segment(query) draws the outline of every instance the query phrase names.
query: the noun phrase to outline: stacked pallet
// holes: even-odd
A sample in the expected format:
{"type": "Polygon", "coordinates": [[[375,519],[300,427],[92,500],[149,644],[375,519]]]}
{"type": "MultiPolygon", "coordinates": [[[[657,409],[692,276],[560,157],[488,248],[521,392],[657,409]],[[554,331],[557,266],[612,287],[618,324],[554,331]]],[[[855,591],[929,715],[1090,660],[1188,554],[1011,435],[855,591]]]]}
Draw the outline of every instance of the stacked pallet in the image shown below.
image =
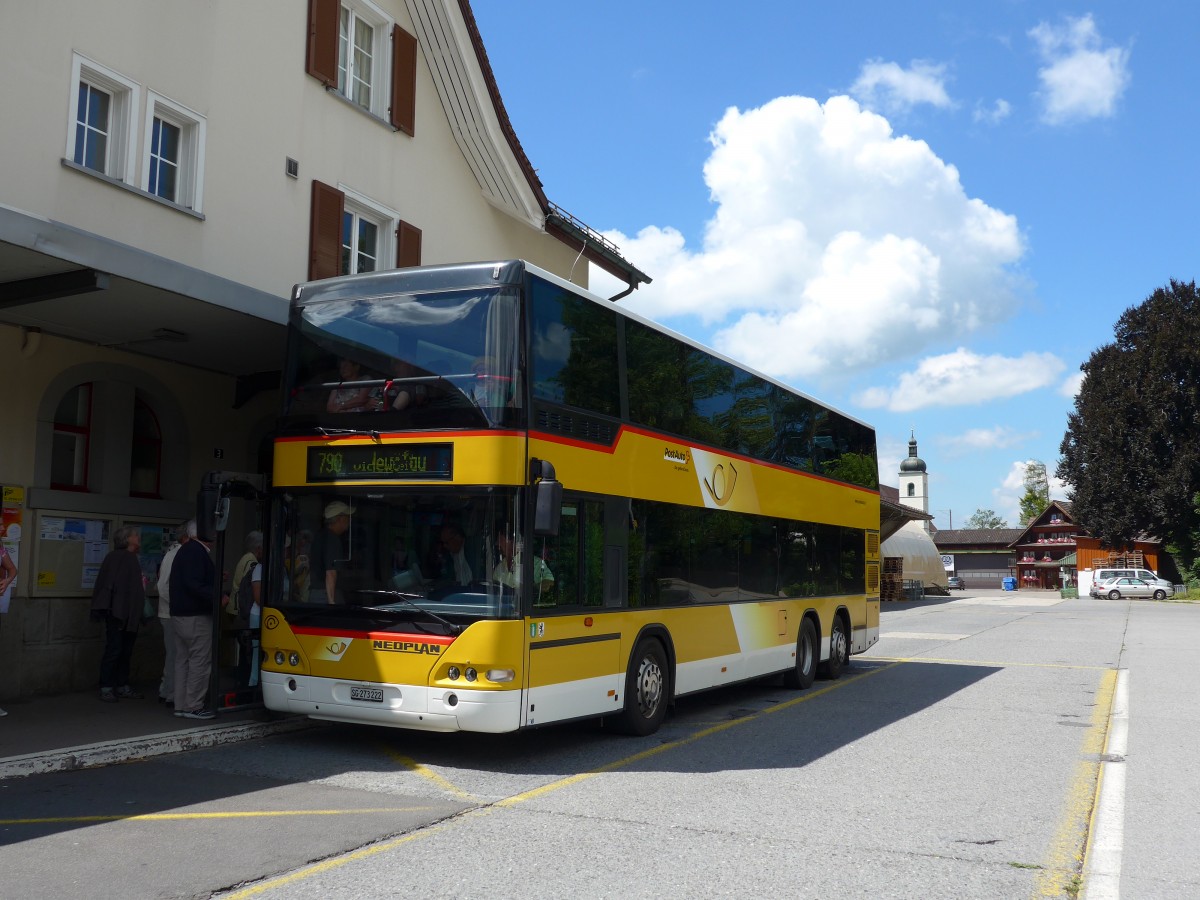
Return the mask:
{"type": "Polygon", "coordinates": [[[904,599],[903,570],[903,557],[884,557],[882,575],[880,587],[880,601],[898,601],[904,599]]]}
{"type": "Polygon", "coordinates": [[[1093,568],[1145,568],[1143,551],[1126,551],[1124,552],[1111,552],[1105,557],[1098,556],[1092,561],[1093,568]]]}

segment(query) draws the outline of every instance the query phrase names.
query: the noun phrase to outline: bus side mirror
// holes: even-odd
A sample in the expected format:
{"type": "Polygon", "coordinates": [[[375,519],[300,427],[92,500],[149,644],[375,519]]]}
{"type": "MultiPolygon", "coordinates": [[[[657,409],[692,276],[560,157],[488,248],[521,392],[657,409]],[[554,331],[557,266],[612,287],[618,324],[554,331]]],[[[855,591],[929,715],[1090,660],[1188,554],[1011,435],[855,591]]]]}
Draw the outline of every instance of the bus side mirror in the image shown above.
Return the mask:
{"type": "Polygon", "coordinates": [[[216,541],[217,533],[225,530],[230,510],[230,500],[228,496],[222,496],[222,486],[215,473],[209,472],[205,476],[197,496],[196,514],[197,536],[200,540],[207,542],[216,541]]]}
{"type": "Polygon", "coordinates": [[[561,483],[556,480],[553,466],[547,460],[531,460],[531,474],[536,480],[533,485],[534,497],[534,516],[533,531],[536,536],[554,537],[558,535],[560,523],[563,488],[561,483]]]}

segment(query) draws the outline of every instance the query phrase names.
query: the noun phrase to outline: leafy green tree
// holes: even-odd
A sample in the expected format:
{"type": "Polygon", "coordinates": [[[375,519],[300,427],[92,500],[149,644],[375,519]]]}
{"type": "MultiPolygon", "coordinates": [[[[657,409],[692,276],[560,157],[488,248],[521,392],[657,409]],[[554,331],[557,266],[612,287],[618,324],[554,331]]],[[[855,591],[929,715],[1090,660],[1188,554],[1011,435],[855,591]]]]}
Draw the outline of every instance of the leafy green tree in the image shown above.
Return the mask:
{"type": "Polygon", "coordinates": [[[977,509],[975,513],[966,521],[965,528],[972,529],[1000,529],[1009,527],[1007,521],[1000,516],[991,509],[977,509]]]}
{"type": "Polygon", "coordinates": [[[1049,484],[1046,465],[1042,462],[1037,460],[1031,460],[1025,465],[1024,484],[1024,492],[1019,502],[1019,513],[1021,525],[1028,525],[1048,507],[1050,501],[1049,484]]]}
{"type": "Polygon", "coordinates": [[[877,485],[878,473],[878,465],[875,457],[868,454],[847,452],[824,466],[824,473],[830,477],[852,484],[867,486],[877,485]]]}
{"type": "Polygon", "coordinates": [[[1192,500],[1200,489],[1200,298],[1195,283],[1172,282],[1154,291],[1144,302],[1125,311],[1116,324],[1114,341],[1097,349],[1082,367],[1084,378],[1063,441],[1057,475],[1070,485],[1075,517],[1084,529],[1113,548],[1128,547],[1140,534],[1151,534],[1177,549],[1181,569],[1191,568],[1198,552],[1193,536],[1200,527],[1200,513],[1192,500]]]}

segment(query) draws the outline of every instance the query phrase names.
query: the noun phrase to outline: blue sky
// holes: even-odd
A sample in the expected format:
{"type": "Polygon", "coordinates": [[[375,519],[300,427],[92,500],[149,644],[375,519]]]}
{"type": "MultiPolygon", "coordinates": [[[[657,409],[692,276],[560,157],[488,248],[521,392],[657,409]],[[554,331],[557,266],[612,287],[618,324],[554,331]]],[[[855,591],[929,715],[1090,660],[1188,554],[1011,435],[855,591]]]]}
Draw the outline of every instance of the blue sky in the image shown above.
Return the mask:
{"type": "MultiPolygon", "coordinates": [[[[621,303],[875,425],[884,482],[894,486],[911,430],[929,467],[931,504],[939,528],[961,527],[978,508],[992,508],[1015,527],[1024,461],[1041,459],[1053,473],[1083,361],[1111,338],[1117,317],[1171,279],[1194,280],[1197,244],[1196,107],[1200,5],[1184,2],[1060,4],[1027,2],[959,3],[672,3],[617,0],[596,4],[478,0],[472,5],[512,123],[551,200],[616,241],[627,257],[655,280],[621,303]]],[[[618,292],[616,283],[594,271],[591,287],[604,295],[618,292]]]]}

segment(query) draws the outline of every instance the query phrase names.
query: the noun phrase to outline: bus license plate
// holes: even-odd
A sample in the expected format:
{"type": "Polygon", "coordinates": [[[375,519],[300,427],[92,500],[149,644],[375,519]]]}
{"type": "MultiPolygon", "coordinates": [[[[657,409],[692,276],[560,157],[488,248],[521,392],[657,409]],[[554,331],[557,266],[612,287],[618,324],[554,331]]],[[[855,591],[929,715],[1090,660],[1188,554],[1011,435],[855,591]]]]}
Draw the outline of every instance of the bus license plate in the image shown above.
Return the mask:
{"type": "Polygon", "coordinates": [[[355,686],[351,686],[350,691],[350,696],[352,700],[366,701],[382,703],[384,698],[384,691],[380,688],[372,688],[355,686]]]}

